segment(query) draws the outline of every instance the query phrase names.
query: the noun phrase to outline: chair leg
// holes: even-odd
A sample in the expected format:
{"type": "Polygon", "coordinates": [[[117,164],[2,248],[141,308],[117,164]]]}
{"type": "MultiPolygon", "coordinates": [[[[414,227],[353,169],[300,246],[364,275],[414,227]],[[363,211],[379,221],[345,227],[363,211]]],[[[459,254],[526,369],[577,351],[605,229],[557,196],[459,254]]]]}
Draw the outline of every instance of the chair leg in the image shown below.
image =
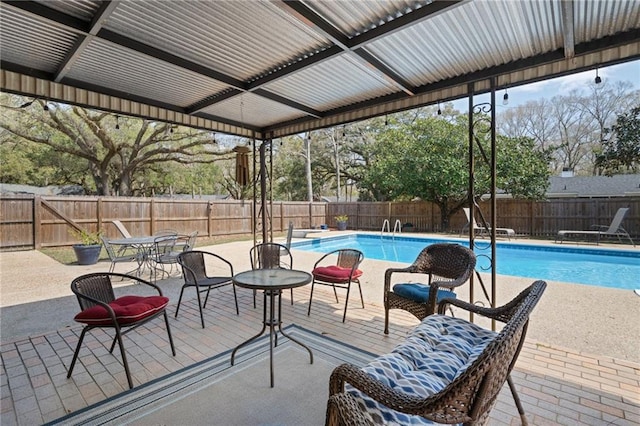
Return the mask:
{"type": "Polygon", "coordinates": [[[336,289],[335,284],[332,284],[332,289],[333,287],[334,294],[336,301],[336,303],[339,303],[339,299],[338,298],[336,289]]]}
{"type": "Polygon", "coordinates": [[[521,422],[523,426],[527,426],[528,424],[525,413],[518,395],[514,384],[512,380],[511,375],[509,375],[507,379],[508,384],[521,419],[521,422]]]}
{"type": "Polygon", "coordinates": [[[359,280],[354,281],[358,284],[362,307],[363,309],[365,308],[364,303],[363,295],[360,282],[359,281],[359,280]]]}
{"type": "Polygon", "coordinates": [[[310,314],[311,306],[312,302],[314,287],[315,281],[312,281],[311,289],[310,294],[309,304],[308,309],[308,317],[310,314]]]}
{"type": "Polygon", "coordinates": [[[386,305],[385,307],[385,313],[384,330],[384,334],[387,335],[389,334],[389,309],[386,305]]]}
{"type": "Polygon", "coordinates": [[[173,356],[176,356],[176,353],[172,336],[169,323],[168,316],[165,309],[163,314],[166,326],[166,328],[173,356]]]}
{"type": "Polygon", "coordinates": [[[254,309],[255,309],[257,305],[256,304],[256,291],[254,288],[253,293],[253,305],[254,309]]]}
{"type": "Polygon", "coordinates": [[[114,336],[112,343],[109,350],[109,353],[113,353],[113,351],[117,342],[117,333],[116,336],[114,336]]]}
{"type": "Polygon", "coordinates": [[[239,315],[239,310],[237,297],[236,288],[235,284],[232,283],[233,293],[234,291],[234,296],[236,311],[237,315],[239,315]]]}
{"type": "Polygon", "coordinates": [[[74,367],[78,357],[80,348],[86,333],[91,327],[87,326],[85,326],[82,331],[77,345],[68,371],[67,378],[70,378],[72,374],[74,367]]]}
{"type": "MultiPolygon", "coordinates": [[[[198,286],[196,286],[196,290],[198,302],[199,309],[201,321],[202,328],[204,329],[205,327],[203,312],[203,307],[201,297],[201,292],[198,286]]],[[[209,289],[210,291],[210,286],[209,289]]]]}
{"type": "Polygon", "coordinates": [[[177,318],[179,309],[180,308],[181,300],[183,296],[183,291],[184,293],[185,286],[182,286],[177,305],[175,315],[174,317],[177,318]]]}
{"type": "Polygon", "coordinates": [[[126,352],[124,348],[122,340],[122,336],[119,328],[116,328],[116,338],[117,338],[120,349],[123,364],[127,378],[128,384],[129,384],[129,388],[131,389],[133,388],[133,384],[126,356],[126,352]]]}
{"type": "Polygon", "coordinates": [[[203,308],[206,308],[206,304],[207,304],[211,289],[211,287],[208,287],[205,298],[203,305],[203,308]]]}
{"type": "MultiPolygon", "coordinates": [[[[349,296],[350,292],[351,282],[349,282],[347,286],[347,291],[346,296],[345,305],[342,322],[344,323],[346,320],[346,316],[348,304],[349,296]]],[[[334,287],[334,293],[335,291],[335,285],[334,287]]]]}
{"type": "Polygon", "coordinates": [[[289,289],[291,290],[291,305],[295,304],[294,303],[293,296],[293,289],[289,289]]]}

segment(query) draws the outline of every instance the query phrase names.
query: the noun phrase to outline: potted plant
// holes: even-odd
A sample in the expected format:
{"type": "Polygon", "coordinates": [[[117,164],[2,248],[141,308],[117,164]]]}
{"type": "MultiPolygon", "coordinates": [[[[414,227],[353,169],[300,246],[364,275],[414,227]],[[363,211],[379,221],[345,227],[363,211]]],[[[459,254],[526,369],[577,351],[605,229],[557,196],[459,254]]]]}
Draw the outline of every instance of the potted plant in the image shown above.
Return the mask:
{"type": "Polygon", "coordinates": [[[71,234],[81,242],[72,246],[77,259],[77,263],[80,265],[89,265],[97,263],[100,256],[102,246],[101,241],[101,232],[91,232],[81,229],[77,230],[75,229],[70,231],[71,234]]]}
{"type": "Polygon", "coordinates": [[[334,218],[337,224],[337,229],[341,231],[343,231],[347,229],[347,225],[348,217],[347,215],[339,215],[334,218]]]}

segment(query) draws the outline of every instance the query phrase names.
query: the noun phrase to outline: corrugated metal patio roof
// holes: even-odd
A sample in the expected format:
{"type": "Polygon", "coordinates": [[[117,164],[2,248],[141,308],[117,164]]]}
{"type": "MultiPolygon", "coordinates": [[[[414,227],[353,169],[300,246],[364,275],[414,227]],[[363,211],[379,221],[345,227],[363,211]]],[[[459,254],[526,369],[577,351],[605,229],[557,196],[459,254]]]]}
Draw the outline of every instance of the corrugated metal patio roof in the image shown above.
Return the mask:
{"type": "Polygon", "coordinates": [[[636,0],[597,1],[567,0],[524,0],[426,1],[422,0],[346,1],[105,1],[87,0],[1,1],[0,14],[1,90],[202,128],[265,139],[339,124],[489,91],[493,80],[496,90],[640,58],[640,3],[636,0]]]}

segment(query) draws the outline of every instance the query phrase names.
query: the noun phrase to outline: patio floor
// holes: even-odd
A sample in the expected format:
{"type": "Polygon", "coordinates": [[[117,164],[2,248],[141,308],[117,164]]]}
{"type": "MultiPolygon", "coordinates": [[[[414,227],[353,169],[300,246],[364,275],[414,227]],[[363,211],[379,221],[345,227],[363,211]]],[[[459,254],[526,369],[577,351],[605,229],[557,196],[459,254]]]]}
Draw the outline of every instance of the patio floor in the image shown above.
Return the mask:
{"type": "MultiPolygon", "coordinates": [[[[0,422],[3,426],[41,424],[128,390],[126,379],[117,349],[112,356],[108,352],[109,338],[95,333],[87,336],[71,380],[65,377],[81,329],[78,325],[59,326],[53,331],[8,340],[3,337],[0,356],[2,361],[0,422]]],[[[561,424],[565,425],[590,424],[640,425],[640,366],[637,362],[590,354],[554,344],[540,343],[529,336],[516,365],[513,376],[530,423],[537,425],[561,424]]],[[[216,291],[205,312],[206,329],[200,327],[198,308],[193,295],[186,295],[177,320],[173,316],[181,279],[174,278],[161,281],[161,287],[172,299],[169,314],[177,355],[171,356],[162,321],[155,321],[125,336],[125,344],[135,386],[145,383],[232,348],[257,332],[260,327],[262,308],[253,309],[252,291],[239,289],[240,316],[236,315],[231,288],[216,291]]],[[[345,324],[341,322],[344,294],[339,293],[341,303],[336,305],[332,292],[322,287],[316,288],[311,316],[306,316],[310,286],[294,290],[294,305],[289,304],[289,291],[283,293],[283,320],[285,325],[292,323],[375,353],[386,353],[403,340],[408,329],[417,323],[416,319],[402,311],[391,311],[391,335],[383,335],[384,310],[374,297],[367,297],[364,310],[352,299],[345,324]]],[[[491,415],[490,425],[521,424],[510,393],[506,385],[491,415]]],[[[70,295],[62,295],[52,303],[76,303],[70,295]]],[[[47,301],[39,300],[26,308],[34,313],[47,301]]],[[[3,302],[2,321],[8,313],[3,302]]],[[[296,267],[307,269],[307,263],[303,262],[296,267]]],[[[7,282],[3,271],[3,293],[7,282]]],[[[242,255],[245,259],[247,251],[243,247],[242,255]]]]}

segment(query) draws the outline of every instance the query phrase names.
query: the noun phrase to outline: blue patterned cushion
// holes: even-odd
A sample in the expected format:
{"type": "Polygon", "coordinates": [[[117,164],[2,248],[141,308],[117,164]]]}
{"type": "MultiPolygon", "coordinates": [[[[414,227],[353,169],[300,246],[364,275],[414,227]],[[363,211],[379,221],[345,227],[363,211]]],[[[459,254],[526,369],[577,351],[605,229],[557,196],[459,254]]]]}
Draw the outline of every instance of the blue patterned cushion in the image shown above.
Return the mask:
{"type": "MultiPolygon", "coordinates": [[[[393,292],[400,296],[420,303],[424,303],[428,302],[430,288],[428,285],[420,283],[402,283],[393,285],[393,292]]],[[[457,298],[457,294],[449,290],[438,289],[436,298],[438,303],[445,298],[457,298]]]]}
{"type": "MultiPolygon", "coordinates": [[[[376,358],[363,368],[366,373],[394,389],[419,398],[425,398],[440,391],[466,369],[482,352],[487,345],[495,338],[497,334],[465,320],[441,315],[432,315],[427,317],[409,333],[407,339],[390,353],[376,358]]],[[[418,416],[407,415],[390,409],[368,397],[347,384],[346,390],[356,397],[361,408],[369,413],[376,423],[400,425],[429,424],[438,424],[418,416]]]]}

